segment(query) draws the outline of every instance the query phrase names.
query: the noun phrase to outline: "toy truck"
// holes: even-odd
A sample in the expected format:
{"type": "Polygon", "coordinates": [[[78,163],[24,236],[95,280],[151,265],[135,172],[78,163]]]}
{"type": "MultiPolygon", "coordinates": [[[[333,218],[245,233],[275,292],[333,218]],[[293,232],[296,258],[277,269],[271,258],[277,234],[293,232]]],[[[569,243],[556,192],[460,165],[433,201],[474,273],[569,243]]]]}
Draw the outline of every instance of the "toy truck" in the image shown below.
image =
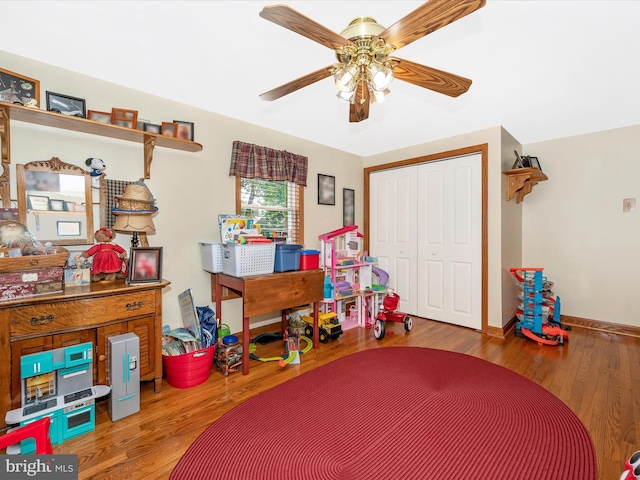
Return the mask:
{"type": "MultiPolygon", "coordinates": [[[[318,313],[319,339],[320,343],[327,343],[330,339],[339,337],[343,332],[340,324],[337,318],[337,313],[333,312],[326,313],[318,313]]],[[[305,330],[305,335],[310,338],[312,338],[313,332],[313,317],[304,315],[302,318],[306,323],[305,330]]]]}

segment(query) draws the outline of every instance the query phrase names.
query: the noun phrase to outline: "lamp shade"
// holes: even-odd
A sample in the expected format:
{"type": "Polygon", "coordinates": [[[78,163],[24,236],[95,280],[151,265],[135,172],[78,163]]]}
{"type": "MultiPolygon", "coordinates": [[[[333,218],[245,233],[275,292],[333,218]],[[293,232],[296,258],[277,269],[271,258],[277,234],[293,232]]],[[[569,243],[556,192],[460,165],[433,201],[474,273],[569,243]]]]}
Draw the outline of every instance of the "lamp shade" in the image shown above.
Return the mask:
{"type": "Polygon", "coordinates": [[[115,222],[113,226],[114,230],[122,232],[134,232],[155,233],[156,229],[152,219],[152,214],[118,214],[115,222]]]}

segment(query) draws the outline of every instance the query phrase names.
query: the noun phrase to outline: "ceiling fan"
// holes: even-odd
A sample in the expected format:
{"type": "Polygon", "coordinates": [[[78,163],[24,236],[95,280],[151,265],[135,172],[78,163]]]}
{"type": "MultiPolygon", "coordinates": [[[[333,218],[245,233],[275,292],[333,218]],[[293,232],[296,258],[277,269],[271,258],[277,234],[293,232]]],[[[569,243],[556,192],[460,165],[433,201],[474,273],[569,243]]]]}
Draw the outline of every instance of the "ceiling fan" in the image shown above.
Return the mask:
{"type": "Polygon", "coordinates": [[[370,17],[358,17],[339,35],[286,5],[265,6],[260,13],[261,17],[330,48],[335,51],[339,63],[328,66],[261,94],[260,99],[271,101],[333,75],[339,97],[350,102],[349,122],[359,122],[368,118],[370,102],[380,102],[389,91],[388,86],[394,78],[456,98],[467,91],[472,82],[470,79],[395,57],[389,55],[410,43],[485,6],[486,0],[430,0],[386,29],[370,17]]]}

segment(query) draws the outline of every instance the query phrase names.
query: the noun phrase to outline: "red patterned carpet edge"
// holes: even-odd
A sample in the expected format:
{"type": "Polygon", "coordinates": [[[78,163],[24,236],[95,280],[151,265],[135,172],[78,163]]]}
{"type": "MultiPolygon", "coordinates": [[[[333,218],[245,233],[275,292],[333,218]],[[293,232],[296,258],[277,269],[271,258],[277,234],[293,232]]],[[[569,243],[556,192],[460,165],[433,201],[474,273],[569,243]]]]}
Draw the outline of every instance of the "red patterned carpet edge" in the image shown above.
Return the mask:
{"type": "Polygon", "coordinates": [[[225,414],[204,431],[188,449],[173,470],[171,480],[229,479],[266,480],[344,479],[507,480],[595,480],[597,475],[594,447],[586,428],[566,405],[539,385],[505,368],[468,355],[421,347],[384,347],[364,351],[341,358],[279,385],[248,400],[225,414]]]}

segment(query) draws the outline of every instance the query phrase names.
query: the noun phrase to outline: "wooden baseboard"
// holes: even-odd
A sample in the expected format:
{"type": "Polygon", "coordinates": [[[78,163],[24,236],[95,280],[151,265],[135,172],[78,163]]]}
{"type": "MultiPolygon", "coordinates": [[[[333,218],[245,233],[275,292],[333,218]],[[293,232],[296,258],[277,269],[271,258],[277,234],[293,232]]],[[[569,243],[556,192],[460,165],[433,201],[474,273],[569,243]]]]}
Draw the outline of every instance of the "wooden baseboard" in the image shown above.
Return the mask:
{"type": "MultiPolygon", "coordinates": [[[[624,325],[613,323],[593,320],[577,317],[561,315],[561,323],[568,326],[577,327],[595,330],[613,334],[630,336],[640,338],[640,327],[624,325]]],[[[490,336],[505,339],[515,327],[517,320],[515,315],[503,328],[489,326],[486,333],[490,336]]]]}
{"type": "Polygon", "coordinates": [[[615,334],[636,337],[640,337],[640,327],[638,327],[607,322],[593,320],[577,317],[561,315],[561,322],[565,325],[580,327],[615,334]]]}
{"type": "Polygon", "coordinates": [[[502,339],[506,338],[506,336],[510,334],[511,330],[515,329],[516,321],[517,321],[515,315],[506,325],[501,328],[497,327],[488,326],[487,335],[498,338],[502,339]]]}

